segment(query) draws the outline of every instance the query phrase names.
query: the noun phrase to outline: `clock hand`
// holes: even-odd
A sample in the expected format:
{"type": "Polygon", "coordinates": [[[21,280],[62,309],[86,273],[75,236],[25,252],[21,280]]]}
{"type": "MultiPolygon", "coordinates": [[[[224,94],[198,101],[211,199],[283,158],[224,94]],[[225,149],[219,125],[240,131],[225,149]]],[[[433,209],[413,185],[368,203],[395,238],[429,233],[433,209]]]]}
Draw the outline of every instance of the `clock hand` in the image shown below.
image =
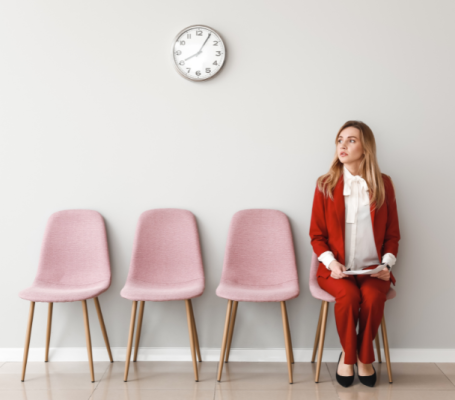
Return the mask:
{"type": "Polygon", "coordinates": [[[203,48],[210,37],[211,35],[211,33],[210,33],[205,41],[202,46],[200,50],[195,54],[185,59],[184,61],[186,61],[193,57],[198,56],[201,52],[202,54],[202,48],[203,48]]]}
{"type": "Polygon", "coordinates": [[[185,59],[184,61],[186,61],[193,57],[198,56],[201,52],[200,50],[199,52],[185,59]]]}
{"type": "Polygon", "coordinates": [[[212,33],[210,33],[202,46],[199,52],[201,52],[203,47],[204,47],[209,38],[210,38],[211,34],[212,33]]]}

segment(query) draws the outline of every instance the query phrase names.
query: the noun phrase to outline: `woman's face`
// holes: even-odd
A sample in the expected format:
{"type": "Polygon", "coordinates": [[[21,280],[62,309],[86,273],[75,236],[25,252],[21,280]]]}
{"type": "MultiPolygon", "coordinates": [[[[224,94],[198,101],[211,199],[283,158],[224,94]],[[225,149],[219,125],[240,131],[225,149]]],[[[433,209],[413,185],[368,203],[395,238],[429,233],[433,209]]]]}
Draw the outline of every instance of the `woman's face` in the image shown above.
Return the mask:
{"type": "Polygon", "coordinates": [[[337,139],[337,154],[339,159],[343,164],[352,166],[359,165],[362,158],[364,152],[362,144],[360,140],[360,132],[357,128],[353,127],[348,127],[341,131],[337,139]]]}

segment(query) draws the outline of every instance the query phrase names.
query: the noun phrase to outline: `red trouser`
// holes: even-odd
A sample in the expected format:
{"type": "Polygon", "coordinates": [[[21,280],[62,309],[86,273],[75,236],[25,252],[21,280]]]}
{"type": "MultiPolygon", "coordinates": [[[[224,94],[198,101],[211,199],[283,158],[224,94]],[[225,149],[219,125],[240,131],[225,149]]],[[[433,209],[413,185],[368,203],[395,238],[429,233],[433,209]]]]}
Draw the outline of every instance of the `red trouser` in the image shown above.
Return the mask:
{"type": "MultiPolygon", "coordinates": [[[[376,335],[382,319],[386,297],[390,287],[391,281],[386,281],[366,275],[351,275],[347,278],[335,279],[330,276],[327,278],[318,276],[317,280],[321,288],[336,298],[335,309],[335,317],[337,329],[340,339],[341,344],[345,352],[345,364],[355,364],[357,360],[356,352],[358,351],[360,362],[367,364],[372,363],[375,359],[374,355],[373,342],[376,335]],[[358,320],[359,322],[359,332],[357,335],[356,328],[358,320]]],[[[375,268],[377,266],[371,266],[367,269],[375,268]]]]}

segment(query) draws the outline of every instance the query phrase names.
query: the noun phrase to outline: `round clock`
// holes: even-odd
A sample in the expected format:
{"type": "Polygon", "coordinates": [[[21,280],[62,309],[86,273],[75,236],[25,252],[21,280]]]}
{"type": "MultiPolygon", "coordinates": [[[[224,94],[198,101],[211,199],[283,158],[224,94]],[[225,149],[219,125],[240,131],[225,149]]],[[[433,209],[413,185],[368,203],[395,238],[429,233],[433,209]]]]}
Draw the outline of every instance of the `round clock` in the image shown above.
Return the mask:
{"type": "Polygon", "coordinates": [[[173,49],[173,59],[176,67],[179,73],[186,78],[195,81],[202,81],[211,78],[217,74],[224,64],[226,52],[222,38],[215,30],[209,27],[201,25],[194,25],[186,28],[179,32],[174,42],[173,49]]]}

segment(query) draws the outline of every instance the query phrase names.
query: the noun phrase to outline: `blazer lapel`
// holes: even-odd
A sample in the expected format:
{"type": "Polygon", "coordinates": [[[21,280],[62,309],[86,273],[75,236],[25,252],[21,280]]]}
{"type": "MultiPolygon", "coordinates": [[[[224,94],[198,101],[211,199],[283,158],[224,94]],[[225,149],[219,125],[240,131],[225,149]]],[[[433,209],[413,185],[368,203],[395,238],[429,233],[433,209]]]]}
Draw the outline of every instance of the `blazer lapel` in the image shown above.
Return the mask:
{"type": "MultiPolygon", "coordinates": [[[[377,241],[378,234],[376,231],[377,227],[375,225],[376,213],[377,211],[373,202],[371,205],[370,203],[370,211],[372,226],[373,233],[375,244],[377,251],[378,255],[378,259],[380,260],[380,263],[382,258],[381,254],[381,250],[378,246],[377,241]]],[[[370,195],[370,200],[371,198],[371,193],[370,195]]]]}
{"type": "MultiPolygon", "coordinates": [[[[376,236],[374,226],[375,226],[374,223],[375,219],[376,209],[374,208],[375,204],[373,203],[371,204],[370,205],[370,210],[372,225],[373,229],[373,233],[376,238],[376,236]]],[[[371,200],[371,193],[370,195],[370,202],[371,200]]]]}
{"type": "Polygon", "coordinates": [[[341,229],[343,241],[343,245],[341,250],[343,257],[343,261],[345,257],[345,202],[343,193],[344,185],[344,179],[342,174],[338,181],[333,193],[336,212],[340,229],[341,229]]]}

